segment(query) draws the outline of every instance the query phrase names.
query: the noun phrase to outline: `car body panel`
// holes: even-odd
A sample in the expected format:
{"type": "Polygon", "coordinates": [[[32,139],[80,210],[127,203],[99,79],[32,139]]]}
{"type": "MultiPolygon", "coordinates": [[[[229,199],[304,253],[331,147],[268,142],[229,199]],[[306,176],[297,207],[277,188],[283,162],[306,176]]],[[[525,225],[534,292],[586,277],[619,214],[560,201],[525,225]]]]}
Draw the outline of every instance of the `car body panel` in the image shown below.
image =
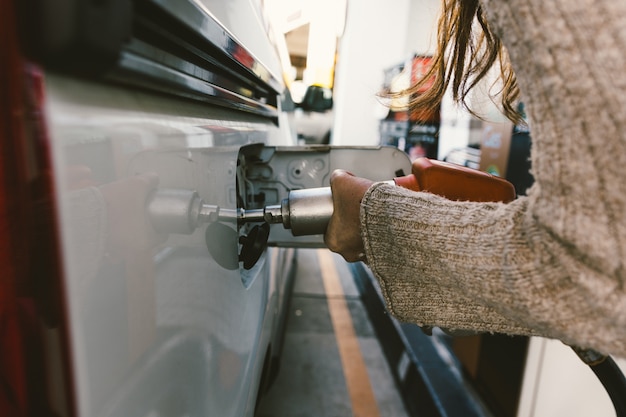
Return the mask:
{"type": "MultiPolygon", "coordinates": [[[[158,221],[146,209],[154,194],[165,187],[193,191],[208,203],[228,210],[245,206],[240,194],[246,190],[237,165],[240,148],[248,144],[295,145],[295,134],[282,107],[285,94],[280,63],[256,4],[246,0],[230,2],[147,0],[99,2],[72,0],[56,2],[54,12],[49,3],[32,0],[18,3],[21,42],[9,45],[19,52],[9,64],[16,74],[23,72],[24,89],[33,100],[32,111],[21,129],[42,134],[34,138],[50,150],[53,197],[51,214],[57,218],[58,235],[48,240],[58,240],[59,294],[50,291],[41,297],[61,305],[60,319],[41,327],[43,365],[36,395],[58,416],[156,416],[187,415],[252,416],[268,370],[279,355],[296,251],[288,248],[264,248],[257,262],[247,269],[238,261],[239,237],[249,234],[254,225],[238,225],[235,219],[219,221],[220,229],[204,224],[182,231],[158,232],[158,221]],[[235,263],[218,262],[207,248],[209,242],[223,247],[235,263]],[[59,385],[63,369],[68,386],[59,385]]],[[[38,160],[26,160],[26,170],[36,171],[38,160]]],[[[0,373],[0,378],[25,378],[30,376],[0,373]]],[[[14,102],[12,112],[23,113],[22,103],[14,102]]],[[[4,144],[10,137],[1,135],[4,144]]]]}
{"type": "MultiPolygon", "coordinates": [[[[254,363],[258,355],[264,357],[260,343],[267,304],[280,282],[270,289],[268,256],[264,256],[252,270],[226,270],[212,259],[206,247],[204,229],[200,228],[189,235],[141,236],[144,228],[134,229],[137,239],[117,244],[125,247],[108,247],[91,227],[103,227],[94,220],[100,215],[92,197],[96,187],[117,184],[122,187],[129,178],[148,172],[158,175],[159,187],[181,187],[195,189],[206,200],[227,208],[236,208],[236,164],[240,144],[268,141],[277,127],[261,120],[231,120],[232,116],[221,110],[184,102],[176,103],[143,93],[49,76],[48,81],[48,111],[61,213],[61,227],[73,342],[76,358],[77,382],[81,415],[118,414],[123,411],[109,411],[111,398],[137,391],[141,385],[156,385],[150,398],[134,395],[127,400],[130,409],[148,405],[169,394],[170,382],[159,389],[157,379],[147,381],[133,375],[146,371],[138,363],[154,360],[167,369],[167,361],[179,361],[180,350],[195,349],[196,354],[184,357],[188,380],[182,377],[177,388],[188,396],[204,398],[189,412],[212,415],[244,415],[246,404],[242,402],[261,369],[254,363]],[[85,189],[77,185],[75,173],[81,169],[89,175],[81,183],[92,183],[85,189]]],[[[146,223],[145,210],[133,208],[131,200],[105,203],[122,205],[111,209],[104,223],[132,227],[129,222],[146,223]]],[[[232,251],[237,253],[236,239],[232,251]]]]}

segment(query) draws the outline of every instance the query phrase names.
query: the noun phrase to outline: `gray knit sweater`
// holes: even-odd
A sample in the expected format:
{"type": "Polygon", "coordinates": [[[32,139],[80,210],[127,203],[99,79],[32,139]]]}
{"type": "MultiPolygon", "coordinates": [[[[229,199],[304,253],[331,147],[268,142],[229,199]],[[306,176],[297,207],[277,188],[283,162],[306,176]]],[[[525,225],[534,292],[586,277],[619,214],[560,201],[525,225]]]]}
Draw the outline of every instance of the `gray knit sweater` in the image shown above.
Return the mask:
{"type": "Polygon", "coordinates": [[[376,184],[369,189],[361,205],[361,220],[367,260],[381,285],[389,310],[401,320],[447,328],[542,336],[560,339],[567,343],[626,357],[626,121],[626,2],[622,0],[482,0],[489,22],[507,46],[528,113],[533,140],[532,161],[535,182],[528,195],[509,204],[454,202],[426,193],[416,193],[385,184],[376,184]]]}

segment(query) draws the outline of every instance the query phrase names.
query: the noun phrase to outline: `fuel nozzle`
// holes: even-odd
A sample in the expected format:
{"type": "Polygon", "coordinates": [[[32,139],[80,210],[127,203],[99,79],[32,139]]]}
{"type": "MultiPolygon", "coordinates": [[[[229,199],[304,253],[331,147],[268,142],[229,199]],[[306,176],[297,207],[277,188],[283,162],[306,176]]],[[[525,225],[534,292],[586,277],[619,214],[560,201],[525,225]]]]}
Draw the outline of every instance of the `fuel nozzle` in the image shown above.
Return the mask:
{"type": "Polygon", "coordinates": [[[294,236],[312,235],[325,233],[329,221],[333,213],[333,204],[331,191],[329,187],[294,190],[290,191],[287,198],[283,199],[280,205],[271,205],[255,210],[243,210],[238,220],[242,222],[265,222],[271,224],[282,224],[285,229],[290,229],[294,236]]]}
{"type": "Polygon", "coordinates": [[[190,234],[202,223],[221,221],[237,222],[238,224],[255,223],[282,224],[285,229],[289,229],[294,236],[323,234],[333,212],[333,207],[331,191],[329,187],[292,190],[280,204],[267,206],[261,209],[224,209],[214,205],[206,204],[195,191],[184,189],[171,189],[163,188],[156,191],[149,200],[147,206],[148,213],[154,228],[161,233],[175,233],[190,234]]]}

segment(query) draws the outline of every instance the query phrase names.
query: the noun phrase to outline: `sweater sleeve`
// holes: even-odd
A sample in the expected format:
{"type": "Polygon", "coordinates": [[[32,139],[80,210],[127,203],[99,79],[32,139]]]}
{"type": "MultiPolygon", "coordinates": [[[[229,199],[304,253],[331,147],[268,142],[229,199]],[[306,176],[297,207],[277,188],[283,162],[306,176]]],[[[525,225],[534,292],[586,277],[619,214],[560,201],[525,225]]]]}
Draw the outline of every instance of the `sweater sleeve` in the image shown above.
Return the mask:
{"type": "Polygon", "coordinates": [[[623,293],[615,291],[618,285],[577,257],[577,253],[540,225],[528,210],[528,198],[521,198],[510,204],[455,202],[427,193],[416,193],[380,182],[372,186],[363,199],[361,211],[364,244],[369,265],[377,277],[390,312],[402,321],[453,329],[525,335],[536,335],[560,339],[570,344],[587,347],[624,356],[624,308],[623,293]],[[598,327],[607,330],[598,333],[598,327]]]}

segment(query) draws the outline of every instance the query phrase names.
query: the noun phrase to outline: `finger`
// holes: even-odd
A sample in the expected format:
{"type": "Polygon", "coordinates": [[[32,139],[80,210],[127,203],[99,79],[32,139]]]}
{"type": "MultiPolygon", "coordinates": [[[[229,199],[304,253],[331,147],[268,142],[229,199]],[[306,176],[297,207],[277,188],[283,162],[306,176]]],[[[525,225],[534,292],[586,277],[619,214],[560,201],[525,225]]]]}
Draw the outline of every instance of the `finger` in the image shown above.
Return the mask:
{"type": "Polygon", "coordinates": [[[354,177],[354,176],[351,172],[341,169],[335,169],[331,174],[330,180],[331,184],[336,178],[338,178],[346,176],[350,176],[354,177]]]}

